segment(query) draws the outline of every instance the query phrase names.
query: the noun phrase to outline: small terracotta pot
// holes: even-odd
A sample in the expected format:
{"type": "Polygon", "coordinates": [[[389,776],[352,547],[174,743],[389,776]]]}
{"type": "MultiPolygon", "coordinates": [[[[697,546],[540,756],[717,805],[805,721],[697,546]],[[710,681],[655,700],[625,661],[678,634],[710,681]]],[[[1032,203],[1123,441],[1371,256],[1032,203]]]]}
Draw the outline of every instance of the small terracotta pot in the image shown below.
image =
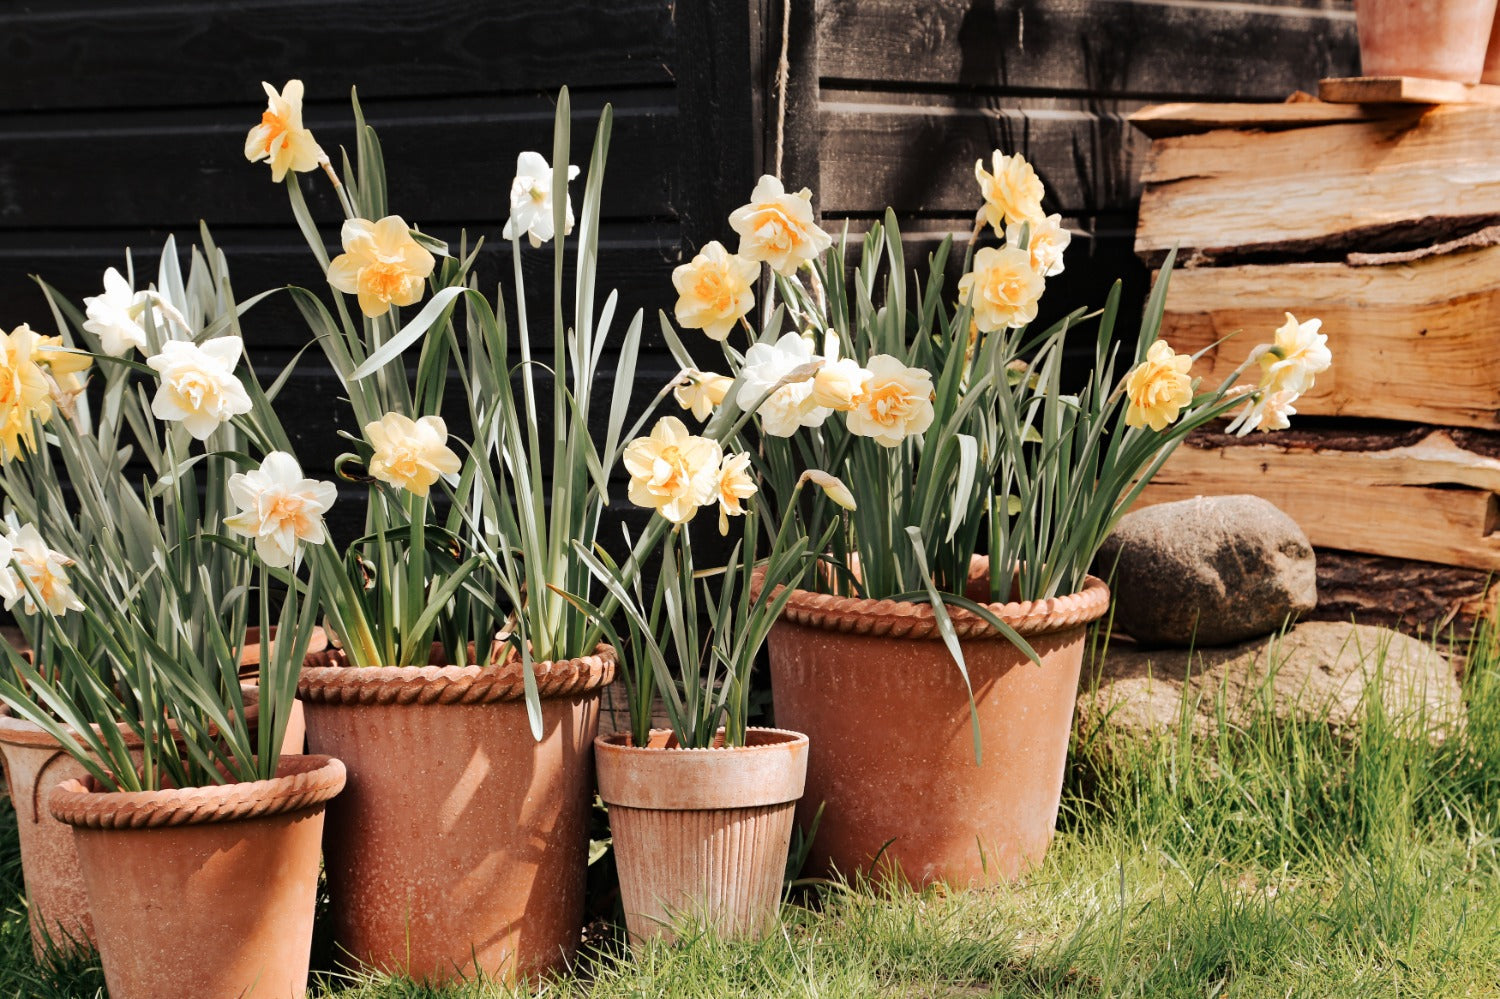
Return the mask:
{"type": "Polygon", "coordinates": [[[1489,39],[1481,82],[1486,84],[1500,85],[1500,6],[1497,6],[1497,15],[1489,39]]]}
{"type": "Polygon", "coordinates": [[[253,997],[257,999],[302,999],[306,992],[324,807],[344,787],[344,766],[334,758],[283,756],[275,779],[211,787],[129,793],[99,791],[92,778],[64,781],[50,796],[49,807],[56,819],[71,826],[95,924],[110,999],[207,999],[211,997],[253,997]]]}
{"type": "Polygon", "coordinates": [[[329,808],[326,859],[334,937],[341,950],[364,965],[437,984],[479,972],[504,981],[558,967],[572,957],[581,937],[599,695],[615,674],[615,650],[601,645],[594,656],[535,665],[545,734],[539,743],[530,733],[520,665],[348,668],[336,651],[323,654],[322,665],[304,667],[298,691],[305,704],[310,749],[343,759],[349,770],[348,791],[329,808]]]}
{"type": "MultiPolygon", "coordinates": [[[[240,677],[250,680],[258,679],[262,656],[259,626],[247,627],[245,647],[241,651],[239,669],[240,677]]],[[[283,753],[302,752],[305,745],[305,717],[304,708],[300,700],[294,699],[283,744],[283,753]]],[[[321,627],[315,626],[310,636],[304,655],[311,655],[324,651],[329,646],[326,631],[321,627]]],[[[273,645],[277,626],[271,626],[271,633],[273,645]]]]}
{"type": "MultiPolygon", "coordinates": [[[[5,706],[0,704],[0,754],[17,819],[22,866],[34,952],[43,959],[50,945],[64,951],[94,946],[93,924],[72,835],[67,826],[54,819],[45,807],[45,795],[62,781],[85,778],[87,771],[64,750],[61,743],[36,724],[17,717],[5,706]]],[[[283,753],[301,753],[302,732],[294,730],[300,719],[294,707],[283,743],[283,753]]],[[[136,762],[140,763],[140,738],[121,725],[122,735],[136,762]]],[[[242,686],[247,701],[259,694],[253,685],[242,686]]],[[[249,703],[246,710],[253,723],[257,705],[249,703]]]]}
{"type": "Polygon", "coordinates": [[[610,823],[628,932],[635,943],[659,937],[672,941],[677,920],[692,917],[724,938],[758,937],[775,924],[797,800],[802,796],[807,770],[808,737],[796,732],[751,727],[744,747],[723,748],[721,728],[716,749],[681,749],[670,730],[654,730],[648,747],[634,746],[629,733],[597,738],[595,745],[600,794],[610,811],[610,823]]]}
{"type": "Polygon", "coordinates": [[[1485,68],[1486,51],[1496,13],[1496,0],[1355,0],[1362,70],[1363,76],[1408,76],[1478,83],[1485,68]]]}
{"type": "MultiPolygon", "coordinates": [[[[846,598],[798,590],[768,638],[777,724],[807,733],[811,743],[806,792],[799,807],[799,821],[809,826],[820,804],[826,804],[809,857],[812,867],[853,877],[858,873],[896,875],[914,883],[983,884],[1011,880],[1042,860],[1054,832],[1087,626],[1106,612],[1110,593],[1102,581],[1090,576],[1081,592],[1048,600],[987,605],[989,610],[1023,635],[1042,659],[1038,667],[982,618],[959,608],[949,610],[971,678],[982,741],[982,765],[975,762],[966,685],[940,636],[930,604],[846,598]]],[[[987,559],[977,558],[971,570],[971,589],[987,574],[987,559]]]]}

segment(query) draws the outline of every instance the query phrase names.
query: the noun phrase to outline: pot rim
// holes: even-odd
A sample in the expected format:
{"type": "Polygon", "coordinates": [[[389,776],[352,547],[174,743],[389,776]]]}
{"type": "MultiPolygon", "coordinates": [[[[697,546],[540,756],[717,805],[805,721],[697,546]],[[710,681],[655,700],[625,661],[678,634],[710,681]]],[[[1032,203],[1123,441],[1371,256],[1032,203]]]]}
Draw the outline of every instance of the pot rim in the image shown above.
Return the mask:
{"type": "Polygon", "coordinates": [[[343,762],[324,755],[284,755],[279,758],[277,774],[273,779],[222,785],[137,792],[103,791],[92,777],[65,780],[53,789],[47,801],[53,818],[76,828],[105,829],[145,829],[216,823],[273,816],[323,805],[343,789],[347,777],[343,762]]]}
{"type": "MultiPolygon", "coordinates": [[[[782,611],[781,620],[818,629],[880,637],[915,639],[941,639],[936,616],[930,603],[836,596],[796,588],[782,611]]],[[[1103,617],[1109,609],[1110,591],[1104,580],[1088,574],[1081,591],[1040,600],[982,604],[985,609],[1024,636],[1042,635],[1079,628],[1103,617]]],[[[959,638],[1003,640],[1004,636],[985,619],[962,607],[950,607],[947,613],[959,638]]],[[[970,572],[971,578],[982,568],[987,571],[988,557],[976,555],[970,572]]],[[[757,569],[752,577],[752,592],[758,592],[764,569],[757,569]]]]}
{"type": "MultiPolygon", "coordinates": [[[[518,659],[490,666],[354,667],[340,663],[344,656],[336,649],[311,655],[302,668],[297,689],[298,697],[309,703],[381,705],[442,704],[478,704],[525,699],[524,674],[518,659]]],[[[574,697],[601,689],[613,681],[618,655],[613,647],[601,642],[590,656],[532,663],[539,697],[543,699],[574,697]]]]}
{"type": "MultiPolygon", "coordinates": [[[[746,736],[759,736],[766,741],[741,747],[690,748],[625,745],[629,732],[595,737],[595,758],[601,798],[612,807],[670,811],[713,810],[772,806],[791,803],[801,798],[805,785],[809,738],[803,733],[778,728],[748,727],[746,736]]],[[[670,729],[653,729],[653,733],[667,733],[670,729]]]]}
{"type": "MultiPolygon", "coordinates": [[[[62,743],[40,726],[15,714],[8,705],[0,702],[0,743],[35,748],[52,748],[63,751],[62,743]]],[[[253,721],[258,719],[259,700],[258,695],[259,683],[242,680],[240,687],[244,698],[247,720],[253,721]]],[[[127,746],[133,749],[143,746],[141,738],[125,723],[116,724],[127,746]]],[[[94,730],[99,731],[99,725],[93,725],[94,730]]],[[[69,731],[73,731],[70,726],[65,726],[69,731]]]]}

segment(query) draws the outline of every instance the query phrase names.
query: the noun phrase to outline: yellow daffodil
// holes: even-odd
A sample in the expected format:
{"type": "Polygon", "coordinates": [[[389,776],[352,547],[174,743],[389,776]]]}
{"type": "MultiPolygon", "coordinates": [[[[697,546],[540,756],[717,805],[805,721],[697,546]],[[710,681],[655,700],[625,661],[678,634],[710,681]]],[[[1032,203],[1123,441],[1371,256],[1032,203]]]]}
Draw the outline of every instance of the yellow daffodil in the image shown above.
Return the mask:
{"type": "Polygon", "coordinates": [[[388,216],[376,222],[360,219],[348,219],[342,227],[341,240],[345,252],[331,261],[327,275],[330,285],[340,292],[357,295],[362,314],[372,318],[386,314],[392,306],[410,306],[422,298],[426,278],[434,271],[435,261],[431,253],[413,238],[406,222],[400,216],[388,216]]]}
{"type": "Polygon", "coordinates": [[[930,373],[923,369],[908,367],[898,358],[883,354],[871,357],[868,362],[870,376],[847,416],[848,429],[852,434],[872,438],[885,447],[896,447],[909,437],[922,434],[934,420],[933,387],[930,373]]]}
{"type": "Polygon", "coordinates": [[[713,340],[724,341],[738,321],[752,309],[754,302],[753,287],[761,272],[758,263],[729,253],[721,243],[712,240],[691,261],[674,269],[671,280],[679,294],[674,311],[679,324],[688,329],[700,329],[713,340]]]}
{"type": "Polygon", "coordinates": [[[224,525],[237,533],[254,539],[257,552],[268,566],[282,568],[295,566],[300,559],[300,543],[321,544],[327,537],[323,517],[336,498],[337,491],[334,483],[304,478],[296,458],[286,452],[274,451],[266,456],[258,469],[232,475],[228,482],[229,495],[241,511],[224,519],[224,525]]]}
{"type": "Polygon", "coordinates": [[[80,374],[92,365],[92,356],[64,345],[62,336],[40,337],[37,358],[48,378],[49,395],[58,409],[71,417],[77,397],[84,391],[85,381],[80,374]]]}
{"type": "Polygon", "coordinates": [[[985,171],[983,160],[976,161],[975,176],[985,203],[983,210],[986,221],[993,227],[997,234],[1004,235],[1007,223],[1028,221],[1037,222],[1044,218],[1041,203],[1046,191],[1034,169],[1019,153],[1007,156],[996,150],[992,156],[993,172],[985,171]]]}
{"type": "Polygon", "coordinates": [[[716,492],[720,512],[719,525],[720,535],[728,535],[729,516],[741,516],[745,512],[741,501],[755,495],[757,487],[749,471],[751,455],[746,453],[730,454],[724,457],[718,472],[716,492]]]}
{"type": "Polygon", "coordinates": [[[1320,332],[1321,320],[1316,318],[1300,323],[1291,313],[1286,313],[1286,322],[1275,331],[1273,343],[1261,350],[1258,361],[1262,370],[1261,387],[1271,394],[1291,392],[1294,396],[1307,393],[1313,386],[1316,376],[1329,368],[1332,360],[1326,335],[1320,332]]]}
{"type": "Polygon", "coordinates": [[[448,436],[445,423],[440,417],[429,415],[414,421],[402,414],[388,413],[378,421],[371,422],[364,427],[364,435],[375,450],[368,469],[374,478],[407,490],[415,495],[425,497],[440,477],[456,475],[462,466],[459,456],[445,444],[448,436]]]}
{"type": "Polygon", "coordinates": [[[1001,248],[983,248],[975,254],[972,271],[961,276],[958,287],[961,302],[971,305],[978,330],[985,333],[1025,326],[1035,319],[1039,300],[1045,288],[1045,280],[1033,268],[1029,252],[1008,246],[1001,248]]]}
{"type": "Polygon", "coordinates": [[[669,521],[680,524],[690,521],[700,507],[714,501],[719,486],[722,451],[719,444],[707,438],[692,435],[678,418],[667,416],[659,420],[649,436],[634,439],[623,452],[622,461],[630,475],[629,498],[637,506],[654,509],[669,521]]]}
{"type": "Polygon", "coordinates": [[[1007,225],[1005,231],[1007,246],[1021,247],[1022,230],[1027,230],[1025,250],[1029,253],[1033,272],[1045,278],[1055,276],[1064,272],[1064,252],[1071,243],[1071,234],[1061,226],[1061,214],[1053,214],[1040,219],[1012,222],[1007,225]]]}
{"type": "Polygon", "coordinates": [[[812,405],[843,412],[853,409],[871,375],[870,371],[851,358],[842,358],[840,341],[835,331],[829,330],[825,335],[823,364],[817,371],[813,379],[809,398],[812,405]]]}
{"type": "Polygon", "coordinates": [[[1188,373],[1192,363],[1190,355],[1176,354],[1165,340],[1157,340],[1149,349],[1146,358],[1129,373],[1124,384],[1128,404],[1125,421],[1128,426],[1137,427],[1148,426],[1154,431],[1161,431],[1178,419],[1182,410],[1191,404],[1193,397],[1192,379],[1188,373]]]}
{"type": "Polygon", "coordinates": [[[811,482],[821,488],[825,495],[837,505],[849,511],[857,510],[857,506],[854,496],[841,479],[822,470],[810,469],[802,473],[801,480],[811,482]]]}
{"type": "Polygon", "coordinates": [[[158,419],[180,422],[196,440],[205,440],[222,424],[251,410],[251,401],[243,385],[234,373],[243,350],[241,337],[225,336],[206,341],[201,345],[185,341],[167,341],[160,352],[147,360],[147,365],[158,372],[159,384],[152,402],[152,412],[158,419]]]}
{"type": "Polygon", "coordinates": [[[831,237],[817,225],[810,205],[811,191],[805,188],[796,194],[787,193],[779,179],[764,174],[753,190],[749,203],[733,211],[729,217],[730,225],[740,237],[739,256],[752,261],[765,261],[778,274],[789,277],[801,266],[819,256],[831,246],[831,237]]]}
{"type": "Polygon", "coordinates": [[[673,393],[675,399],[684,410],[690,410],[697,420],[704,421],[724,399],[734,380],[729,377],[711,372],[704,372],[689,367],[679,374],[673,393]]]}
{"type": "Polygon", "coordinates": [[[304,172],[314,170],[327,161],[326,155],[302,121],[303,83],[299,80],[290,80],[279,94],[269,82],[262,84],[268,99],[268,105],[259,124],[248,132],[244,153],[251,163],[267,160],[271,168],[274,182],[281,182],[289,171],[304,172]]]}
{"type": "Polygon", "coordinates": [[[0,461],[21,458],[28,452],[36,450],[36,422],[46,423],[53,411],[48,380],[38,360],[39,350],[43,338],[23,324],[8,334],[0,333],[0,461]]]}

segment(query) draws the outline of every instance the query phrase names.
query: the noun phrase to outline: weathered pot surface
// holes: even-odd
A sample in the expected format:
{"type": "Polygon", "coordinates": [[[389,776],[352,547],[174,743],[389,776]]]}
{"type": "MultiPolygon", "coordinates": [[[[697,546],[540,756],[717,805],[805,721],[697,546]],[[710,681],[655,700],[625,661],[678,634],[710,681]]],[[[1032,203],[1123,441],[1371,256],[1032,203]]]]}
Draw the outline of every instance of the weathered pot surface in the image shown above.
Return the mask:
{"type": "Polygon", "coordinates": [[[1485,72],[1487,48],[1495,18],[1497,0],[1355,0],[1363,76],[1409,76],[1477,83],[1485,72]]]}
{"type": "MultiPolygon", "coordinates": [[[[1087,625],[1107,612],[1110,594],[1104,582],[1090,576],[1080,592],[1047,600],[988,605],[987,609],[1024,636],[1042,660],[1037,666],[981,617],[959,608],[949,609],[973,687],[982,745],[982,763],[976,765],[967,688],[941,637],[928,604],[859,599],[797,591],[769,637],[776,723],[808,734],[811,743],[806,791],[797,814],[805,828],[826,805],[809,857],[812,867],[853,877],[859,873],[895,874],[914,883],[984,884],[1013,879],[1042,860],[1055,827],[1087,625]]],[[[971,568],[971,587],[988,569],[982,557],[971,568]]]]}
{"type": "Polygon", "coordinates": [[[123,793],[98,790],[92,778],[64,781],[50,796],[49,807],[54,818],[71,826],[94,920],[107,985],[111,999],[203,999],[222,996],[261,999],[302,999],[306,992],[325,804],[344,787],[345,769],[337,759],[302,755],[282,757],[276,778],[272,780],[162,791],[123,793]]]}
{"type": "Polygon", "coordinates": [[[615,650],[601,645],[596,654],[569,661],[535,663],[544,730],[540,743],[530,733],[520,665],[356,668],[343,666],[341,653],[324,653],[322,664],[304,667],[298,691],[305,704],[310,749],[342,758],[349,770],[348,791],[329,809],[326,863],[336,944],[358,963],[439,984],[479,971],[507,981],[558,967],[572,957],[581,936],[599,691],[614,678],[615,650]]]}
{"type": "MultiPolygon", "coordinates": [[[[0,755],[4,761],[6,780],[18,823],[22,866],[34,952],[42,959],[51,947],[64,951],[94,945],[93,925],[73,837],[67,826],[53,818],[46,806],[46,795],[62,781],[84,778],[88,772],[66,752],[58,741],[40,727],[13,714],[7,706],[0,704],[0,755]]],[[[303,743],[300,704],[294,703],[282,749],[285,754],[301,753],[303,743]]],[[[255,718],[257,689],[253,684],[242,684],[249,717],[255,718]]],[[[123,724],[119,729],[138,764],[140,739],[123,724]]]]}
{"type": "Polygon", "coordinates": [[[654,730],[648,746],[635,746],[629,732],[597,738],[595,748],[601,798],[609,806],[611,830],[628,932],[635,943],[658,937],[671,941],[680,920],[692,920],[726,938],[759,936],[775,923],[797,800],[802,796],[807,771],[808,737],[797,732],[751,727],[743,747],[723,747],[721,728],[717,748],[681,749],[670,730],[654,730]]]}

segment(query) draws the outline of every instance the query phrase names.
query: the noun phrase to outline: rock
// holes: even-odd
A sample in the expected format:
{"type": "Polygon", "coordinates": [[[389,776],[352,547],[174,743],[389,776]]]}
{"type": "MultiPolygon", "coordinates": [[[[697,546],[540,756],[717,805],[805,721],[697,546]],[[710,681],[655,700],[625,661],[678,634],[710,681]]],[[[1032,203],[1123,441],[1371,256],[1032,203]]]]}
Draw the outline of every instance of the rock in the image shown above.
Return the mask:
{"type": "Polygon", "coordinates": [[[1096,573],[1112,581],[1114,600],[1113,625],[1144,644],[1174,646],[1220,646],[1275,632],[1296,616],[1317,605],[1315,557],[1310,542],[1298,524],[1268,501],[1249,495],[1198,498],[1156,505],[1127,513],[1095,559],[1096,573]]]}
{"type": "Polygon", "coordinates": [[[1267,710],[1279,720],[1326,721],[1338,734],[1352,733],[1359,725],[1373,680],[1379,675],[1382,705],[1389,717],[1415,722],[1436,740],[1461,730],[1464,714],[1460,685],[1447,658],[1432,645],[1383,627],[1335,622],[1305,622],[1283,634],[1228,647],[1191,650],[1143,650],[1115,642],[1083,672],[1078,709],[1084,724],[1106,723],[1110,728],[1139,735],[1177,731],[1185,697],[1193,698],[1187,709],[1196,731],[1203,735],[1215,731],[1220,700],[1229,726],[1243,726],[1267,710]]]}

